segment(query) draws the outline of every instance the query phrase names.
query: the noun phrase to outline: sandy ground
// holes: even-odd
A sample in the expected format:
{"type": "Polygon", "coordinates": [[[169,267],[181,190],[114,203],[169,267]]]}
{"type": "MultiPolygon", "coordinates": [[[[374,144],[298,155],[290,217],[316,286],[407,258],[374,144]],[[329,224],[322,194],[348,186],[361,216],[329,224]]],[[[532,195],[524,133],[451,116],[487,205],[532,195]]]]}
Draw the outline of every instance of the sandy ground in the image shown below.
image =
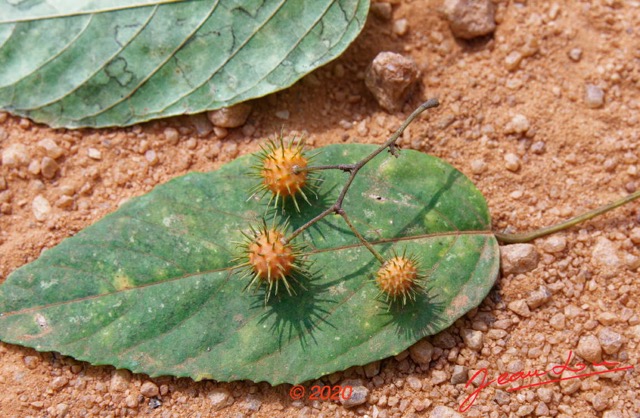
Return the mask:
{"type": "MultiPolygon", "coordinates": [[[[186,172],[212,170],[242,154],[256,151],[261,140],[281,131],[307,135],[312,146],[341,142],[381,143],[423,98],[438,97],[443,104],[413,125],[401,141],[403,147],[421,150],[446,160],[470,177],[488,199],[495,231],[527,231],[551,224],[634,191],[638,185],[638,155],[640,104],[640,6],[637,1],[597,0],[558,2],[499,2],[494,36],[472,42],[456,41],[435,1],[394,1],[392,19],[371,15],[363,33],[342,57],[315,72],[288,90],[255,101],[247,126],[230,130],[226,139],[195,128],[198,118],[180,117],[122,129],[57,131],[11,115],[0,115],[0,143],[3,149],[17,143],[25,145],[31,159],[39,158],[36,142],[51,137],[65,151],[56,161],[60,169],[51,180],[22,168],[0,167],[0,280],[62,240],[117,209],[118,203],[186,172]],[[363,83],[365,69],[378,52],[387,50],[413,57],[421,71],[420,88],[397,115],[381,110],[363,83]],[[604,105],[593,109],[585,99],[586,85],[598,86],[604,93],[604,105]],[[53,206],[42,222],[35,219],[31,204],[38,194],[53,206]],[[407,18],[409,29],[403,37],[393,33],[394,21],[407,18]],[[516,67],[504,61],[514,50],[525,56],[516,67]]],[[[209,416],[242,417],[367,416],[371,417],[450,416],[476,387],[450,383],[454,374],[486,368],[490,379],[504,372],[547,370],[581,347],[586,358],[601,346],[603,360],[635,368],[509,392],[508,385],[491,385],[483,390],[465,416],[569,416],[640,417],[638,360],[640,339],[639,280],[640,212],[636,203],[553,237],[533,242],[541,260],[533,271],[501,277],[486,301],[439,335],[427,338],[435,347],[430,364],[419,364],[406,352],[364,368],[358,367],[326,377],[323,383],[358,377],[369,390],[367,403],[348,409],[336,402],[291,401],[288,385],[241,382],[225,383],[149,377],[83,363],[58,355],[0,343],[0,417],[106,416],[202,417],[209,416]],[[525,312],[523,300],[533,300],[540,285],[548,290],[542,304],[525,312]],[[482,344],[471,347],[460,338],[469,329],[481,332],[482,344]],[[151,386],[156,385],[160,394],[150,398],[143,396],[151,386]]]]}

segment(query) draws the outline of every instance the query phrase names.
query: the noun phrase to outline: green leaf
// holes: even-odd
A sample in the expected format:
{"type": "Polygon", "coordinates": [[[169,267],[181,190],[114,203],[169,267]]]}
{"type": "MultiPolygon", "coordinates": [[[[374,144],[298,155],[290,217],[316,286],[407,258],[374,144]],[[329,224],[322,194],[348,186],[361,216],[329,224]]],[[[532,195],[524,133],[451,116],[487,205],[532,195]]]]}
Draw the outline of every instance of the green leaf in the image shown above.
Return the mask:
{"type": "MultiPolygon", "coordinates": [[[[72,7],[59,14],[73,15],[42,19],[46,15],[55,15],[56,10],[41,1],[25,2],[23,9],[16,12],[10,7],[0,13],[6,23],[0,24],[0,108],[55,127],[122,126],[174,115],[199,113],[263,96],[291,85],[303,76],[341,54],[362,29],[368,12],[369,0],[260,1],[250,0],[195,0],[140,6],[145,3],[163,3],[149,0],[115,0],[72,7]],[[115,10],[102,11],[98,7],[115,10]]],[[[65,8],[67,1],[58,0],[65,8]]]]}
{"type": "MultiPolygon", "coordinates": [[[[96,364],[107,364],[153,375],[189,376],[195,379],[239,380],[297,383],[399,353],[424,336],[439,332],[482,301],[498,277],[499,253],[484,198],[464,175],[439,159],[414,151],[402,151],[398,159],[382,153],[363,168],[346,196],[344,207],[359,231],[384,255],[406,251],[417,255],[428,274],[428,296],[420,295],[415,303],[390,308],[375,296],[379,293],[373,278],[380,264],[336,215],[323,219],[295,240],[306,245],[305,253],[312,265],[313,277],[292,297],[281,291],[265,305],[263,292],[242,291],[249,281],[233,266],[242,232],[260,224],[268,199],[247,199],[248,191],[258,180],[246,175],[255,159],[244,156],[214,172],[188,174],[155,188],[152,192],[126,203],[119,210],[42,254],[39,259],[15,271],[0,288],[0,340],[60,353],[96,364]]],[[[317,198],[289,218],[293,227],[300,225],[335,201],[346,179],[345,172],[323,170],[317,198]]],[[[321,148],[313,164],[355,163],[375,148],[369,145],[335,145],[321,148]]]]}

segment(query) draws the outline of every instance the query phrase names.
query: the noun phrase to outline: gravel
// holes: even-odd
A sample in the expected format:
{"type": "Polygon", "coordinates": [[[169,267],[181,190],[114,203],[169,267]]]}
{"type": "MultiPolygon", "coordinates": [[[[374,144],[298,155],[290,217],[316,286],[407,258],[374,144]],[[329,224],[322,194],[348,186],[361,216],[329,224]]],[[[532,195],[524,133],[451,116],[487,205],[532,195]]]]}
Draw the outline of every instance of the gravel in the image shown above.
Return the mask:
{"type": "Polygon", "coordinates": [[[149,398],[155,397],[159,395],[159,387],[154,383],[150,381],[147,381],[142,384],[140,388],[140,392],[144,397],[149,398]]]}
{"type": "Polygon", "coordinates": [[[604,91],[598,86],[591,84],[585,84],[585,95],[584,99],[586,104],[589,108],[595,109],[600,108],[604,106],[604,91]]]}
{"type": "Polygon", "coordinates": [[[598,334],[598,340],[601,346],[605,353],[610,354],[614,354],[618,352],[622,346],[624,342],[624,337],[620,334],[614,331],[610,327],[605,327],[600,330],[598,334]]]}
{"type": "Polygon", "coordinates": [[[483,332],[469,329],[463,329],[461,332],[461,336],[466,346],[471,349],[477,351],[481,350],[483,347],[483,332]]]}
{"type": "Polygon", "coordinates": [[[394,52],[380,52],[374,59],[367,69],[365,77],[365,85],[373,95],[380,106],[384,109],[390,112],[395,112],[400,110],[411,93],[419,75],[419,71],[414,61],[410,58],[394,52]]]}
{"type": "Polygon", "coordinates": [[[49,202],[45,197],[41,195],[37,195],[32,202],[32,211],[35,218],[39,221],[44,221],[48,218],[52,208],[49,202]]]}
{"type": "Polygon", "coordinates": [[[491,0],[445,0],[443,7],[451,30],[455,37],[466,39],[470,39],[491,34],[496,29],[495,18],[495,6],[491,0]]]}
{"type": "Polygon", "coordinates": [[[540,259],[535,247],[531,244],[513,244],[511,245],[500,246],[501,264],[503,275],[526,273],[536,268],[540,259]]]}
{"type": "Polygon", "coordinates": [[[513,172],[517,172],[520,168],[520,158],[515,154],[511,153],[507,153],[504,157],[505,164],[505,168],[510,171],[513,172]]]}
{"type": "Polygon", "coordinates": [[[214,126],[222,128],[235,128],[243,126],[246,122],[252,110],[252,106],[248,103],[242,103],[235,105],[208,112],[207,115],[209,120],[214,126]]]}
{"type": "Polygon", "coordinates": [[[2,155],[2,165],[9,167],[17,167],[26,165],[29,163],[30,157],[27,148],[22,144],[16,143],[9,146],[3,150],[2,155]]]}
{"type": "Polygon", "coordinates": [[[580,338],[576,352],[584,359],[592,363],[598,363],[602,361],[602,348],[598,338],[592,335],[585,335],[580,338]]]}
{"type": "Polygon", "coordinates": [[[223,388],[214,388],[207,394],[207,398],[211,407],[216,411],[228,406],[232,405],[234,401],[233,397],[229,391],[223,388]]]}
{"type": "Polygon", "coordinates": [[[531,316],[531,312],[528,305],[525,300],[519,299],[521,300],[516,300],[509,303],[508,302],[507,308],[520,316],[525,317],[529,317],[531,316]]]}
{"type": "Polygon", "coordinates": [[[410,355],[413,361],[419,364],[424,364],[428,365],[432,358],[434,350],[434,346],[426,339],[422,339],[415,344],[410,347],[409,350],[410,355]]]}

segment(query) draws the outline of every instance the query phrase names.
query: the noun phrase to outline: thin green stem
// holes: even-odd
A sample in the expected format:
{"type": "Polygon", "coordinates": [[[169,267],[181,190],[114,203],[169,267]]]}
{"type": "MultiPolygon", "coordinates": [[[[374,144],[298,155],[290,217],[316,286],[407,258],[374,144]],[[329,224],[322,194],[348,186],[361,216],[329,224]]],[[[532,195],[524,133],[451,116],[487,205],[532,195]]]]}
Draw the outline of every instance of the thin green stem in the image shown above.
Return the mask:
{"type": "Polygon", "coordinates": [[[634,193],[617,200],[611,203],[570,219],[564,222],[537,230],[529,233],[511,234],[495,233],[497,240],[503,243],[525,243],[544,236],[566,229],[605,213],[632,201],[640,198],[640,190],[634,193]]]}

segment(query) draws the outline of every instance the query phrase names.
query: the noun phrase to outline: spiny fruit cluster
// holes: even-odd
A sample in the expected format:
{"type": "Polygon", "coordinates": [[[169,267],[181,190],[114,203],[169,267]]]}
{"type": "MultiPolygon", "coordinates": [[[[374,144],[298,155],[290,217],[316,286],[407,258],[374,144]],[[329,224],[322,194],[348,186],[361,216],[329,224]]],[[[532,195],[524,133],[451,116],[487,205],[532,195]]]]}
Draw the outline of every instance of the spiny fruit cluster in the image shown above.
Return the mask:
{"type": "MultiPolygon", "coordinates": [[[[265,220],[259,230],[252,229],[250,234],[245,234],[246,241],[242,245],[241,266],[247,268],[243,277],[252,276],[251,280],[247,287],[258,287],[265,285],[265,303],[269,298],[272,292],[277,294],[279,287],[284,286],[289,295],[295,294],[291,281],[301,286],[300,279],[310,277],[303,260],[302,248],[288,241],[285,233],[289,225],[277,226],[274,216],[274,225],[267,227],[265,220]]],[[[271,195],[267,208],[275,199],[275,206],[282,204],[283,212],[285,200],[292,200],[297,211],[300,211],[296,196],[301,196],[307,203],[311,204],[305,192],[313,189],[320,180],[310,177],[308,168],[309,160],[304,151],[304,144],[300,140],[295,146],[292,139],[286,146],[282,137],[277,140],[270,140],[259,155],[259,160],[253,167],[253,175],[261,180],[253,190],[254,194],[263,190],[262,196],[271,195]]],[[[386,302],[406,304],[408,300],[414,301],[418,293],[423,292],[419,264],[416,258],[405,254],[399,255],[394,253],[393,257],[384,262],[377,272],[375,280],[386,302]]]]}

